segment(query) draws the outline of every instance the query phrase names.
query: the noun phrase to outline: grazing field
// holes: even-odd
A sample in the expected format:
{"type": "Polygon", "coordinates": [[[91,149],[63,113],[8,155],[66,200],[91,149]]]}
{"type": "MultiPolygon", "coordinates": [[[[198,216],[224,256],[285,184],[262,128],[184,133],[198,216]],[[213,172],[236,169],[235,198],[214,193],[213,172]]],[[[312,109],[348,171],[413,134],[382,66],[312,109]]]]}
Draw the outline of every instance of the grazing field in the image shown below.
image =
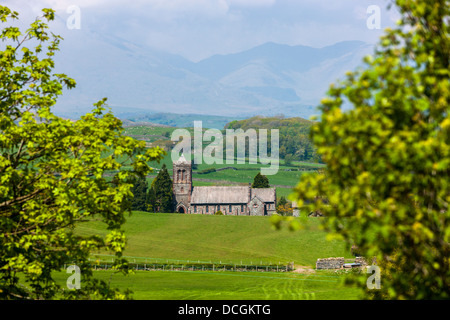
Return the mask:
{"type": "MultiPolygon", "coordinates": [[[[253,164],[249,163],[248,158],[244,159],[245,164],[238,164],[237,158],[230,164],[223,160],[224,164],[213,163],[214,159],[210,159],[204,158],[202,163],[193,168],[193,186],[216,185],[239,185],[251,183],[256,175],[262,167],[270,167],[270,165],[263,165],[259,163],[253,164]],[[202,171],[213,168],[219,170],[205,174],[201,174],[202,171]],[[235,169],[220,170],[219,169],[231,167],[235,169]]],[[[292,192],[292,188],[297,184],[302,174],[304,174],[309,171],[299,171],[299,169],[312,171],[324,168],[324,164],[297,161],[293,161],[288,166],[283,159],[279,159],[279,171],[274,175],[268,175],[270,185],[276,187],[277,191],[277,197],[285,196],[286,197],[292,192]]],[[[174,130],[181,128],[172,127],[132,126],[125,129],[125,134],[137,139],[163,145],[170,140],[171,135],[174,130]]],[[[172,162],[170,150],[167,155],[162,159],[160,163],[151,163],[151,166],[158,170],[165,164],[170,175],[172,175],[172,162]]],[[[157,170],[148,177],[149,184],[157,174],[157,170]]],[[[191,127],[187,129],[193,137],[194,131],[191,127]]],[[[210,142],[203,142],[203,148],[209,145],[210,142]]]]}
{"type": "MultiPolygon", "coordinates": [[[[343,242],[336,240],[330,241],[326,240],[326,233],[319,228],[319,218],[308,218],[309,224],[308,229],[293,232],[284,228],[280,230],[274,230],[267,216],[227,216],[134,212],[127,219],[124,228],[128,241],[125,255],[131,257],[139,257],[167,259],[214,261],[219,262],[263,264],[270,263],[283,264],[291,262],[299,266],[314,267],[317,259],[335,256],[341,256],[347,258],[352,258],[350,251],[345,246],[343,242]]],[[[101,222],[93,221],[79,225],[77,232],[87,235],[106,233],[105,227],[101,222]]]]}
{"type": "MultiPolygon", "coordinates": [[[[132,212],[123,227],[129,241],[124,254],[130,262],[146,259],[148,263],[183,262],[205,262],[237,264],[276,264],[285,265],[293,262],[295,271],[289,272],[275,272],[204,271],[172,271],[168,268],[164,271],[137,271],[133,274],[125,276],[106,270],[95,270],[95,276],[108,281],[112,286],[133,291],[133,299],[167,299],[171,300],[190,299],[230,300],[297,299],[358,299],[359,288],[347,287],[342,283],[343,277],[332,271],[314,270],[316,259],[321,258],[341,256],[347,258],[353,257],[342,241],[326,239],[326,233],[319,228],[319,218],[308,218],[308,228],[294,232],[286,229],[274,230],[268,216],[227,216],[132,212]]],[[[100,221],[90,221],[77,226],[76,232],[86,235],[106,233],[105,227],[100,221]]],[[[67,278],[67,274],[60,272],[55,276],[60,282],[67,278]]],[[[94,259],[109,259],[105,252],[100,252],[94,259]]]]}
{"type": "MultiPolygon", "coordinates": [[[[271,300],[350,300],[359,298],[359,288],[345,286],[342,282],[343,276],[324,271],[309,275],[292,273],[238,272],[164,271],[137,271],[133,274],[125,276],[119,273],[114,274],[110,271],[95,271],[95,277],[109,282],[111,286],[122,290],[127,289],[132,290],[132,299],[145,300],[271,300]]],[[[55,274],[56,280],[62,284],[67,280],[67,273],[59,272],[55,274]]]]}

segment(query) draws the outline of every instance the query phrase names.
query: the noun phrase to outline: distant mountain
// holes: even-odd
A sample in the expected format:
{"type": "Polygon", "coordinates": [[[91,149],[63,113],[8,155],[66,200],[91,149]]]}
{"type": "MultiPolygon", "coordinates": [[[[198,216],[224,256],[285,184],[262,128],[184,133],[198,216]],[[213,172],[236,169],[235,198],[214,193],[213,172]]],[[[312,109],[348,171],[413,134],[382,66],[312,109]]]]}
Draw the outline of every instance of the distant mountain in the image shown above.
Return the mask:
{"type": "Polygon", "coordinates": [[[63,116],[77,117],[91,109],[93,103],[104,97],[108,97],[108,104],[119,117],[131,119],[157,113],[199,114],[242,118],[257,115],[268,116],[278,114],[307,118],[317,113],[315,109],[331,83],[342,77],[347,70],[352,70],[361,63],[362,57],[373,50],[372,46],[358,41],[349,41],[322,48],[267,43],[242,52],[224,55],[216,55],[195,63],[179,56],[162,52],[118,38],[84,28],[79,30],[70,30],[63,34],[65,40],[61,42],[61,51],[55,56],[56,71],[65,73],[76,80],[78,86],[70,91],[66,91],[56,104],[56,112],[63,116]]]}

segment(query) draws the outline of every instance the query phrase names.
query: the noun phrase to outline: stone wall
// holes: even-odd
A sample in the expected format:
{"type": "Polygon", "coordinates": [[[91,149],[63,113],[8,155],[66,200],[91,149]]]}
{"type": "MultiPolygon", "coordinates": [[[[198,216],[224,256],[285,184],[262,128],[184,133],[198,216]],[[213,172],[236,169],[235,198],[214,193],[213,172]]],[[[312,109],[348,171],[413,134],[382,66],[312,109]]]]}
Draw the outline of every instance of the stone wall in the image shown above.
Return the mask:
{"type": "Polygon", "coordinates": [[[256,197],[252,199],[248,205],[248,206],[250,213],[251,216],[261,216],[265,215],[265,203],[260,200],[260,199],[256,197]]]}
{"type": "Polygon", "coordinates": [[[342,268],[345,262],[344,258],[342,257],[338,257],[334,258],[330,258],[318,259],[316,263],[316,269],[338,269],[342,268]]]}
{"type": "Polygon", "coordinates": [[[367,266],[368,265],[366,260],[362,257],[356,257],[355,259],[355,263],[360,263],[362,267],[363,266],[367,266]]]}

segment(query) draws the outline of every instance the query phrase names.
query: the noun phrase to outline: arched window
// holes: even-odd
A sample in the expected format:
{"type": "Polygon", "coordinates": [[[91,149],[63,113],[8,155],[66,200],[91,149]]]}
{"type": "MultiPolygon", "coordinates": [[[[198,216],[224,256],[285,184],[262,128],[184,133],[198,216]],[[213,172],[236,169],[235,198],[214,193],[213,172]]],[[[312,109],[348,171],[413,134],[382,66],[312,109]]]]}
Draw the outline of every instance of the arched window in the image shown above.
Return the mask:
{"type": "Polygon", "coordinates": [[[181,181],[180,180],[181,175],[181,171],[180,168],[177,172],[177,182],[181,181]]]}
{"type": "Polygon", "coordinates": [[[186,177],[185,176],[186,170],[183,169],[182,172],[182,176],[181,180],[184,182],[186,177]]]}

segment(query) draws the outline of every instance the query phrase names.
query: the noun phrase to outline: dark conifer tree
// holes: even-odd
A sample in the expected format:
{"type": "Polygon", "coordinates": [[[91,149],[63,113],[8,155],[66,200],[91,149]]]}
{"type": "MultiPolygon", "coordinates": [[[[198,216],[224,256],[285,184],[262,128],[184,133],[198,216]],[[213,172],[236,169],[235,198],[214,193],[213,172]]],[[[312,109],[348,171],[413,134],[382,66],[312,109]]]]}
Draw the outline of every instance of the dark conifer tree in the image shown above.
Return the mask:
{"type": "Polygon", "coordinates": [[[172,187],[173,183],[171,179],[165,164],[163,164],[162,168],[155,179],[152,183],[151,189],[150,193],[148,197],[150,201],[153,201],[153,203],[149,203],[152,207],[154,212],[174,212],[173,199],[173,191],[172,187]]]}
{"type": "Polygon", "coordinates": [[[268,178],[266,176],[262,175],[258,172],[258,173],[255,177],[252,186],[252,188],[268,188],[270,187],[268,178]]]}
{"type": "Polygon", "coordinates": [[[148,185],[145,177],[140,177],[136,179],[134,179],[134,185],[131,191],[133,191],[132,192],[134,196],[132,200],[131,201],[131,209],[133,210],[144,211],[148,211],[147,208],[147,193],[148,185]]]}

